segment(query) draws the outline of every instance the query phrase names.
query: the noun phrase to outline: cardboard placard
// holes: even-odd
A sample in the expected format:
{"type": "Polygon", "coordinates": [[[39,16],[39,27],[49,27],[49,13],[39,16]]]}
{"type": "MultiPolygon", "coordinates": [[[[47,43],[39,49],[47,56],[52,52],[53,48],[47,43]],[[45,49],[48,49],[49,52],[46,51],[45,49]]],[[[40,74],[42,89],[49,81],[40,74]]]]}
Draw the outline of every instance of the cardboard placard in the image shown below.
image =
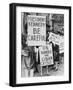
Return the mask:
{"type": "Polygon", "coordinates": [[[60,40],[59,51],[59,53],[64,53],[64,37],[61,37],[60,40]]]}
{"type": "Polygon", "coordinates": [[[28,31],[27,40],[28,46],[36,46],[45,45],[46,43],[46,16],[40,16],[32,15],[28,15],[27,22],[28,20],[27,24],[28,22],[27,26],[28,24],[28,31]]]}
{"type": "Polygon", "coordinates": [[[59,45],[60,43],[60,36],[54,33],[50,32],[49,35],[49,39],[48,37],[49,41],[49,42],[53,42],[55,44],[59,45]]]}
{"type": "Polygon", "coordinates": [[[40,65],[43,66],[50,65],[54,64],[53,59],[53,53],[52,48],[52,44],[49,44],[45,46],[42,46],[39,48],[40,50],[39,49],[40,53],[40,65]]]}

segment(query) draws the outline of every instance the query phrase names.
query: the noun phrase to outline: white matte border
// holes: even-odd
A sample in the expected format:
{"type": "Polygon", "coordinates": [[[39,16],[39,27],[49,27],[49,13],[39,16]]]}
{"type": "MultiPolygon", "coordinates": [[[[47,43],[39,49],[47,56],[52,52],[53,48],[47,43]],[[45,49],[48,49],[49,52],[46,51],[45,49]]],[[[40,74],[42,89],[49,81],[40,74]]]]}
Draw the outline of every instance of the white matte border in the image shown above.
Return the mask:
{"type": "Polygon", "coordinates": [[[17,44],[16,49],[16,84],[19,84],[32,83],[46,82],[50,82],[63,81],[68,81],[69,79],[69,10],[65,9],[59,9],[45,8],[39,8],[33,7],[35,8],[31,7],[21,7],[17,6],[16,9],[16,46],[17,44]],[[60,14],[64,14],[64,75],[60,76],[53,76],[39,77],[31,77],[25,78],[27,77],[22,78],[21,75],[21,12],[33,12],[37,13],[35,12],[42,13],[53,13],[60,14]]]}

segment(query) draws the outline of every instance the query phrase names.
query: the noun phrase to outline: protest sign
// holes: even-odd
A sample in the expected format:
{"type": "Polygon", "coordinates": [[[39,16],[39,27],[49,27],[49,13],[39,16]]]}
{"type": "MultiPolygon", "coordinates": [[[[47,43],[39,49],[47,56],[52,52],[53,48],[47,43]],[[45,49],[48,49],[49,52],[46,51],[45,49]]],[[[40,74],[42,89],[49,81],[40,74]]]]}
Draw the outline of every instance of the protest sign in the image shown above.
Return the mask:
{"type": "Polygon", "coordinates": [[[28,46],[36,46],[45,45],[46,43],[46,16],[40,16],[32,15],[28,15],[27,22],[28,29],[27,30],[28,34],[27,35],[27,40],[28,46]]]}
{"type": "Polygon", "coordinates": [[[49,35],[49,39],[48,37],[49,41],[49,42],[53,42],[55,44],[59,45],[60,43],[60,36],[54,33],[50,32],[49,35]]]}
{"type": "Polygon", "coordinates": [[[59,53],[64,53],[64,37],[61,37],[60,40],[59,51],[59,53]]]}
{"type": "Polygon", "coordinates": [[[52,48],[52,44],[50,44],[48,45],[39,47],[40,55],[40,64],[41,66],[45,66],[54,64],[53,59],[53,53],[52,48]]]}
{"type": "Polygon", "coordinates": [[[61,36],[51,32],[49,34],[49,39],[48,37],[49,41],[49,42],[53,42],[55,44],[59,45],[59,53],[63,53],[64,51],[64,36],[61,36]]]}

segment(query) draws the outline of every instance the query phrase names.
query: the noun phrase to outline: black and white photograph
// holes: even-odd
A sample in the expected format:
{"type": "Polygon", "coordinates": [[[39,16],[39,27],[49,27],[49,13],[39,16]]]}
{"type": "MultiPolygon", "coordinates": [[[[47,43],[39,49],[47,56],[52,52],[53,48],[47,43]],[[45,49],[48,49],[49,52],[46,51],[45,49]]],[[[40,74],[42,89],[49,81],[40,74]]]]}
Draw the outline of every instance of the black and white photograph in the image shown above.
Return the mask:
{"type": "Polygon", "coordinates": [[[21,47],[22,45],[21,52],[21,77],[31,77],[48,76],[54,76],[63,75],[64,71],[64,14],[60,14],[44,13],[36,13],[22,12],[21,15],[21,23],[22,21],[21,26],[22,26],[21,29],[22,30],[21,33],[21,47]]]}
{"type": "Polygon", "coordinates": [[[71,83],[71,46],[70,48],[71,42],[71,7],[65,6],[44,5],[30,4],[20,4],[12,3],[14,4],[10,4],[10,86],[24,86],[39,85],[58,84],[71,83]]]}

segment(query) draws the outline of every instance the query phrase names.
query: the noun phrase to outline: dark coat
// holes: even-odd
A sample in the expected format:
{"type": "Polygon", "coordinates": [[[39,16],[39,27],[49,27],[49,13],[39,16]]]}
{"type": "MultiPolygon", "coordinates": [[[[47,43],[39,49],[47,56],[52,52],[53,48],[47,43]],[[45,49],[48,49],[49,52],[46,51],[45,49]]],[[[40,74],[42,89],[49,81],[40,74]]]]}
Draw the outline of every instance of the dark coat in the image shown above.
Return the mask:
{"type": "Polygon", "coordinates": [[[59,46],[57,45],[54,46],[54,44],[52,42],[53,52],[54,61],[59,61],[59,46]]]}

